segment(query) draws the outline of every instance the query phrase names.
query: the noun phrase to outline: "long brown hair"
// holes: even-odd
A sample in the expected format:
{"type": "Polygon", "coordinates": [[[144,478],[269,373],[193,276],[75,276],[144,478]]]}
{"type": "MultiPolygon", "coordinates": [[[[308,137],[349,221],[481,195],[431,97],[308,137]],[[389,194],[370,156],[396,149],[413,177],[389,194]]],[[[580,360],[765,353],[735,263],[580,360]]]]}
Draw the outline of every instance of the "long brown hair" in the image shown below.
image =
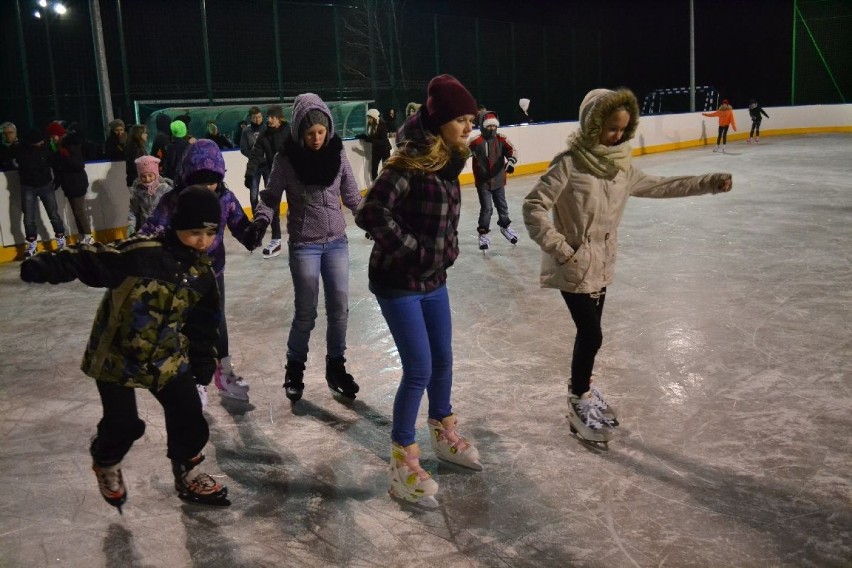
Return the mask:
{"type": "Polygon", "coordinates": [[[466,159],[470,154],[469,148],[465,145],[448,145],[442,137],[438,135],[433,137],[431,143],[427,146],[416,146],[412,144],[405,144],[386,161],[385,167],[401,170],[412,170],[419,173],[428,174],[439,171],[445,167],[454,156],[466,159]]]}

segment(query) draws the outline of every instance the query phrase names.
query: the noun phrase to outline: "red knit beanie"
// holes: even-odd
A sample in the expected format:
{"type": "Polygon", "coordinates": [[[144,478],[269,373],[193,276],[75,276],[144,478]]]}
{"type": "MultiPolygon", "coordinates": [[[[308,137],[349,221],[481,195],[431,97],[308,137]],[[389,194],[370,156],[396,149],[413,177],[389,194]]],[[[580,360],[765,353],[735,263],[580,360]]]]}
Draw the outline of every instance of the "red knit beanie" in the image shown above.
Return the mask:
{"type": "Polygon", "coordinates": [[[61,137],[61,136],[65,135],[66,131],[64,127],[58,122],[51,122],[47,127],[47,131],[48,135],[61,137]]]}
{"type": "Polygon", "coordinates": [[[445,74],[433,78],[428,85],[427,94],[427,99],[423,116],[425,126],[436,135],[442,125],[462,115],[476,115],[478,110],[475,99],[467,89],[453,76],[445,74]]]}

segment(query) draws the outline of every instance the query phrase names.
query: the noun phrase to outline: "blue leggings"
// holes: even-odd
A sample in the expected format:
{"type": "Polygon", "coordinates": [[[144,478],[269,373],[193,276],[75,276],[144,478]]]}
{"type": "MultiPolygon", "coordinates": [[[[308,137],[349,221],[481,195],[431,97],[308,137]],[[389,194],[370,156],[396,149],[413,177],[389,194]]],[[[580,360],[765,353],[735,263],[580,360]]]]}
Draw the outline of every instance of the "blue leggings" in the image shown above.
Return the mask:
{"type": "Polygon", "coordinates": [[[452,414],[450,399],[452,386],[452,331],[451,314],[447,289],[445,285],[431,292],[393,297],[376,296],[383,315],[394,339],[401,359],[403,375],[395,397],[393,412],[392,440],[404,447],[415,442],[415,425],[424,390],[428,397],[428,418],[440,420],[452,414]]]}

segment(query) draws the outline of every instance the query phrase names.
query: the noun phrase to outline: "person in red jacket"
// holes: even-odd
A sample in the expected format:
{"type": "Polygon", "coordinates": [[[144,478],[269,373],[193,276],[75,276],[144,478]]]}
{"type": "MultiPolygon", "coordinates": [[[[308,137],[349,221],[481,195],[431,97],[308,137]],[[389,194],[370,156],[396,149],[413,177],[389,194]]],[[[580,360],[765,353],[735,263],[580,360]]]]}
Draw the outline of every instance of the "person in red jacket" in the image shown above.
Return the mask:
{"type": "Polygon", "coordinates": [[[725,147],[727,139],[727,133],[730,126],[735,131],[737,130],[733,110],[727,99],[724,99],[717,111],[709,113],[702,113],[703,116],[710,117],[718,117],[719,123],[716,146],[713,151],[717,152],[721,149],[722,153],[725,153],[725,147]]]}
{"type": "Polygon", "coordinates": [[[503,236],[512,244],[517,244],[518,236],[510,226],[511,222],[505,195],[506,175],[514,172],[514,166],[517,160],[515,148],[504,135],[496,132],[500,123],[496,112],[486,110],[482,115],[481,135],[470,141],[469,145],[473,159],[473,172],[480,205],[480,210],[477,231],[479,235],[479,248],[484,251],[489,248],[490,240],[488,236],[493,209],[497,208],[498,218],[497,224],[503,236]]]}

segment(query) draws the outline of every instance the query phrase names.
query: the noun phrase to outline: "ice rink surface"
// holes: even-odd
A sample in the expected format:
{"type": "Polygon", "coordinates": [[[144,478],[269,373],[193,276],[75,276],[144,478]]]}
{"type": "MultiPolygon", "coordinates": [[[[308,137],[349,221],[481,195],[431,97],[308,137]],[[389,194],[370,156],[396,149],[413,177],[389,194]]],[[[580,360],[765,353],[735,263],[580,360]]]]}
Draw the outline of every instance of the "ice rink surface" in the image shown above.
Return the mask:
{"type": "Polygon", "coordinates": [[[454,322],[455,383],[453,404],[463,430],[478,446],[485,470],[479,473],[437,462],[429,447],[423,403],[418,434],[426,466],[440,486],[438,511],[423,511],[391,500],[386,491],[392,402],[401,372],[395,346],[366,281],[370,244],[348,215],[351,265],[348,365],[362,389],[351,408],[334,400],[324,382],[325,313],[322,307],[312,338],[303,401],[292,412],[282,390],[285,342],[294,307],[286,253],[271,261],[249,254],[229,236],[226,277],[231,350],[237,369],[251,385],[251,404],[228,402],[211,390],[206,468],[230,488],[233,505],[225,510],[185,504],[174,495],[161,409],[150,394],[138,390],[140,413],[149,427],[123,462],[130,495],[122,517],[100,498],[87,448],[101,411],[95,385],[78,368],[101,292],[76,283],[57,286],[23,284],[15,262],[0,267],[0,567],[327,567],[812,567],[849,567],[852,558],[852,135],[764,137],[760,144],[731,143],[725,156],[706,147],[638,158],[634,164],[650,173],[667,175],[732,172],[732,193],[671,200],[631,199],[622,224],[616,282],[608,289],[595,383],[620,410],[619,436],[606,454],[587,449],[568,432],[566,390],[574,328],[559,292],[538,288],[540,253],[523,228],[520,204],[539,176],[511,178],[506,192],[520,243],[511,247],[495,230],[491,252],[484,256],[477,248],[478,201],[472,185],[463,187],[460,258],[448,275],[454,322]]]}

